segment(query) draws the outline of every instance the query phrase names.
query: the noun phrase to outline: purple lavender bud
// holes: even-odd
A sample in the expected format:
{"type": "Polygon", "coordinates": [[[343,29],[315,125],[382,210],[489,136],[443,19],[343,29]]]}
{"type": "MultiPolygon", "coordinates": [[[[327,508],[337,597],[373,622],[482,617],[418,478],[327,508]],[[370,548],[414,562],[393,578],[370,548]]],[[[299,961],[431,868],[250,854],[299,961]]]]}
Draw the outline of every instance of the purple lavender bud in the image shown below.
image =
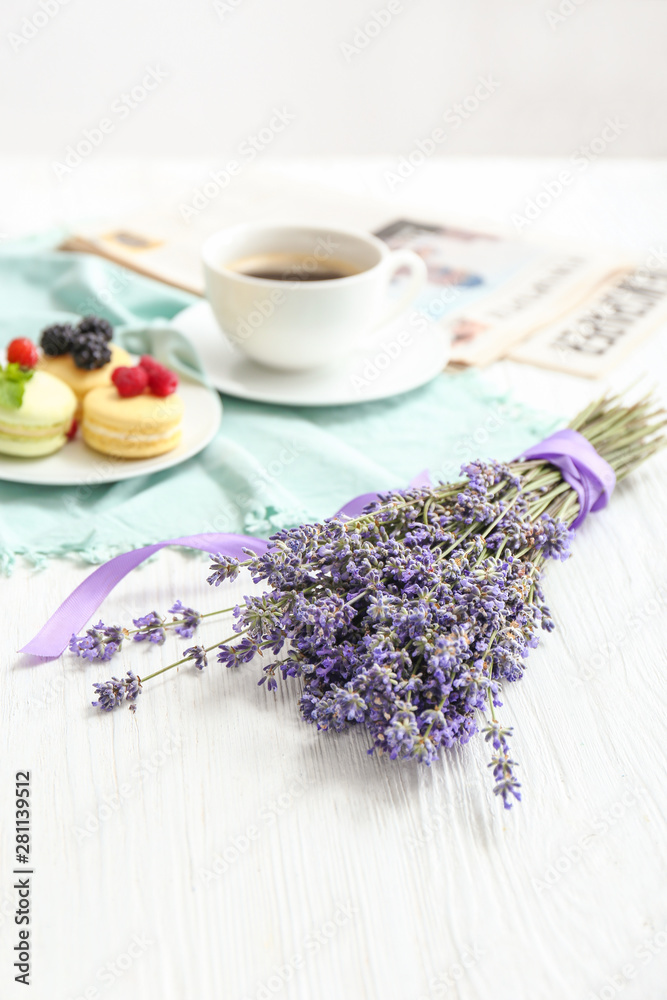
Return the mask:
{"type": "Polygon", "coordinates": [[[68,648],[79,657],[90,660],[97,659],[107,661],[121,649],[125,634],[122,628],[115,626],[106,626],[100,620],[95,627],[87,630],[84,636],[78,637],[73,634],[69,641],[68,648]]]}
{"type": "Polygon", "coordinates": [[[189,638],[193,635],[201,620],[201,614],[192,608],[184,606],[180,600],[177,600],[168,612],[177,616],[177,621],[181,623],[175,625],[175,632],[184,638],[189,638]]]}
{"type": "Polygon", "coordinates": [[[506,750],[494,756],[488,766],[494,770],[492,772],[495,780],[494,793],[502,798],[505,810],[512,807],[511,795],[520,802],[521,796],[519,790],[521,786],[514,775],[513,769],[517,763],[510,759],[506,750]]]}
{"type": "Polygon", "coordinates": [[[206,649],[202,646],[197,645],[184,650],[183,657],[193,657],[194,665],[198,670],[203,670],[207,665],[207,654],[206,649]]]}
{"type": "Polygon", "coordinates": [[[125,700],[134,703],[141,692],[142,688],[141,680],[132,671],[128,671],[126,677],[121,680],[115,677],[105,683],[94,683],[93,686],[97,696],[97,700],[92,702],[93,706],[107,712],[112,710],[118,706],[125,700]]]}
{"type": "Polygon", "coordinates": [[[236,646],[232,646],[221,644],[217,656],[218,661],[230,668],[239,666],[243,663],[250,662],[258,651],[257,645],[250,639],[246,637],[239,642],[236,646]]]}
{"type": "Polygon", "coordinates": [[[207,579],[208,583],[213,586],[217,586],[227,580],[233,581],[239,575],[240,569],[239,560],[221,553],[218,553],[213,556],[213,560],[210,566],[212,573],[207,579]]]}
{"type": "Polygon", "coordinates": [[[153,643],[162,644],[166,638],[166,634],[163,621],[154,610],[144,616],[133,620],[133,623],[139,631],[133,636],[133,641],[138,642],[147,640],[153,643]]]}

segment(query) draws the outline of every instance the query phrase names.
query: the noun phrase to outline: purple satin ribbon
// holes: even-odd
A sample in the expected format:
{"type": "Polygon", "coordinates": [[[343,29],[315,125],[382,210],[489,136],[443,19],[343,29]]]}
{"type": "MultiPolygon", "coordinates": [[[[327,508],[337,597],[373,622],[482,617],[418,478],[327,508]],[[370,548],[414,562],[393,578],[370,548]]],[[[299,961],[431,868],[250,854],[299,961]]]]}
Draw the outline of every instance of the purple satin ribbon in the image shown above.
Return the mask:
{"type": "MultiPolygon", "coordinates": [[[[196,549],[214,554],[221,553],[240,559],[244,558],[243,548],[250,548],[259,554],[264,553],[268,546],[267,540],[251,536],[227,533],[202,533],[159,542],[118,555],[93,571],[65,600],[35,636],[19,651],[38,657],[50,659],[57,658],[65,649],[72,634],[79,632],[118,583],[130,572],[153,554],[168,546],[181,546],[196,549]]],[[[353,517],[359,514],[367,504],[378,499],[378,493],[367,493],[354,498],[342,507],[335,516],[353,517]]],[[[428,472],[424,471],[411,481],[411,486],[421,486],[429,482],[428,472]]]]}
{"type": "Polygon", "coordinates": [[[600,455],[591,443],[584,436],[573,430],[568,428],[556,432],[523,453],[522,458],[529,459],[542,459],[559,468],[563,478],[577,494],[580,508],[579,513],[572,525],[573,530],[579,527],[589,512],[596,512],[607,505],[616,483],[616,477],[613,469],[600,455]]]}
{"type": "MultiPolygon", "coordinates": [[[[56,658],[64,651],[72,634],[80,631],[115,586],[132,570],[150,556],[167,546],[185,546],[214,554],[219,553],[243,559],[243,548],[251,548],[259,554],[267,551],[267,540],[245,535],[220,533],[203,533],[155,543],[117,556],[93,571],[66,599],[37,634],[19,651],[46,659],[56,658]]],[[[560,469],[564,480],[573,488],[579,497],[580,511],[572,527],[576,528],[590,511],[596,511],[606,506],[615,484],[615,473],[585,437],[571,429],[557,432],[524,453],[522,458],[546,460],[560,469]]],[[[335,516],[355,517],[367,504],[378,499],[378,493],[367,493],[352,499],[335,516]]],[[[430,485],[429,473],[425,469],[410,482],[411,488],[430,485]]]]}
{"type": "Polygon", "coordinates": [[[65,649],[72,634],[80,631],[115,586],[130,572],[153,554],[168,546],[183,546],[211,553],[223,552],[228,555],[243,559],[243,547],[251,547],[260,554],[267,550],[268,541],[250,536],[221,533],[204,533],[159,542],[118,555],[96,569],[70,594],[39,631],[19,652],[50,659],[58,657],[65,649]]]}

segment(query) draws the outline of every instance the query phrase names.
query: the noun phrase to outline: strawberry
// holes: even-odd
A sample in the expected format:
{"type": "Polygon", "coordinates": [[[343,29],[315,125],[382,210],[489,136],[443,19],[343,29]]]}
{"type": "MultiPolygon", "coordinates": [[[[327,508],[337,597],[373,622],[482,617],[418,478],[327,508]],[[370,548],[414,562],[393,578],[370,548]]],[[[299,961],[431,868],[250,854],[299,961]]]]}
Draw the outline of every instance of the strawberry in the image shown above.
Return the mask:
{"type": "Polygon", "coordinates": [[[35,367],[39,359],[37,348],[28,338],[18,338],[11,341],[7,349],[7,361],[10,363],[18,363],[22,368],[31,369],[35,367]]]}
{"type": "Polygon", "coordinates": [[[119,367],[114,370],[111,376],[112,381],[116,387],[121,397],[133,397],[142,393],[145,389],[148,383],[148,376],[144,368],[140,366],[134,367],[119,367]]]}

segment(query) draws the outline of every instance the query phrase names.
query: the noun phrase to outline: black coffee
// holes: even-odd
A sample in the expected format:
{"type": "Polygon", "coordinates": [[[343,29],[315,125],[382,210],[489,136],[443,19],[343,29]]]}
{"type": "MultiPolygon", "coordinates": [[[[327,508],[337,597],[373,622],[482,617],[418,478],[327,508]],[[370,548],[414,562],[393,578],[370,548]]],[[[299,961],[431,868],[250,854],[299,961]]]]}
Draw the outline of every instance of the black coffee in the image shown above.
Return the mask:
{"type": "Polygon", "coordinates": [[[252,277],[277,281],[326,281],[338,279],[358,273],[361,269],[348,262],[337,259],[318,260],[315,256],[290,253],[267,253],[249,256],[235,261],[227,266],[239,273],[252,277]]]}

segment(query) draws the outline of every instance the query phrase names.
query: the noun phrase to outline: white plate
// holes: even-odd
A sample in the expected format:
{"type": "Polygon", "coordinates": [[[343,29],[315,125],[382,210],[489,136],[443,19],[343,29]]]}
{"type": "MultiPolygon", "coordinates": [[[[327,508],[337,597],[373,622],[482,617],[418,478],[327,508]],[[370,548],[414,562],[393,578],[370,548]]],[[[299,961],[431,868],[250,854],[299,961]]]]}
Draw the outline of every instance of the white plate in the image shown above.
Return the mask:
{"type": "Polygon", "coordinates": [[[346,405],[385,398],[414,389],[428,382],[440,373],[449,359],[450,349],[448,336],[437,324],[424,317],[407,314],[379,331],[371,346],[359,351],[336,365],[306,373],[278,372],[255,363],[240,353],[222,333],[207,302],[200,302],[179,313],[172,321],[175,328],[188,338],[196,349],[212,385],[224,393],[241,398],[277,404],[303,406],[346,405]]]}
{"type": "Polygon", "coordinates": [[[222,405],[217,393],[203,386],[180,378],[178,392],[184,402],[184,412],[181,442],[176,449],[157,457],[130,460],[106,456],[91,449],[84,443],[79,432],[74,440],[66,443],[58,452],[44,458],[24,459],[0,454],[0,480],[29,484],[51,486],[88,486],[124,480],[165,470],[181,463],[198,453],[212,440],[218,430],[222,415],[222,405]]]}

